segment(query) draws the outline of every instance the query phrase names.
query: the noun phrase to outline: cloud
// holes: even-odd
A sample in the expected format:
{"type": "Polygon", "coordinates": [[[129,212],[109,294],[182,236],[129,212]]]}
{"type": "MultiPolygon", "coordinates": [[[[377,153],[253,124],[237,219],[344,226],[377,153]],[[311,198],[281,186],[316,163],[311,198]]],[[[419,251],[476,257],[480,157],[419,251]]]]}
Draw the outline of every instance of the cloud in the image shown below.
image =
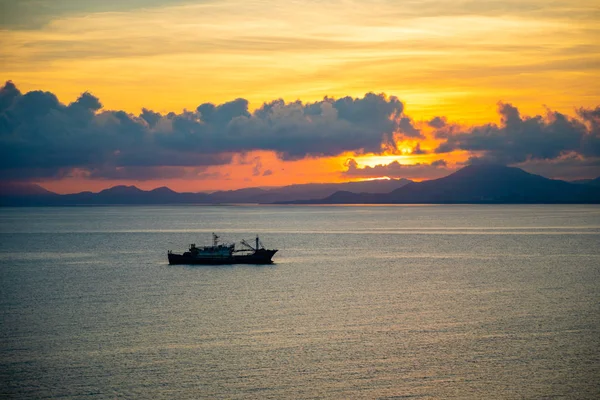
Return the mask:
{"type": "MultiPolygon", "coordinates": [[[[508,103],[498,103],[501,124],[491,123],[469,127],[453,124],[442,116],[416,123],[404,112],[404,104],[396,97],[383,94],[368,93],[361,97],[324,98],[314,102],[276,100],[265,103],[250,112],[248,100],[241,98],[219,104],[205,102],[193,110],[163,114],[144,108],[138,116],[118,110],[103,110],[101,100],[86,91],[71,104],[63,104],[52,92],[32,91],[24,94],[9,80],[0,90],[0,180],[57,179],[70,176],[76,171],[91,179],[134,179],[145,180],[154,178],[195,177],[194,169],[231,164],[235,159],[252,165],[252,176],[269,176],[273,171],[264,169],[260,159],[251,158],[252,151],[272,151],[282,160],[337,156],[348,153],[365,154],[395,153],[402,140],[420,138],[437,141],[436,153],[447,153],[462,149],[470,155],[469,163],[492,162],[523,165],[545,160],[551,162],[538,164],[538,169],[545,165],[554,172],[567,155],[573,155],[569,162],[573,170],[578,162],[590,172],[589,160],[600,158],[600,109],[579,109],[573,118],[549,109],[545,116],[523,117],[518,108],[508,103]]],[[[350,163],[343,175],[364,177],[401,176],[416,178],[433,177],[450,170],[442,160],[430,164],[404,165],[397,163],[361,168],[350,163]]],[[[418,142],[411,152],[415,155],[427,155],[418,142]]]]}
{"type": "MultiPolygon", "coordinates": [[[[220,165],[231,162],[232,154],[260,150],[275,151],[283,160],[295,160],[307,157],[334,156],[350,151],[361,152],[380,152],[383,143],[389,141],[402,130],[411,136],[417,132],[403,112],[403,104],[396,97],[370,93],[361,98],[344,97],[337,99],[327,97],[314,103],[275,101],[264,104],[252,113],[248,109],[248,101],[240,98],[221,104],[203,103],[196,110],[164,115],[144,108],[138,116],[119,111],[102,111],[101,100],[86,92],[70,105],[61,104],[53,93],[38,91],[21,94],[12,82],[8,82],[0,90],[0,179],[60,176],[66,168],[82,168],[95,172],[91,177],[100,178],[105,170],[112,176],[123,167],[193,166],[220,165]]],[[[260,174],[262,166],[256,165],[255,174],[260,174]]]]}
{"type": "Polygon", "coordinates": [[[4,112],[7,108],[11,106],[16,99],[21,96],[21,93],[16,87],[12,81],[7,81],[4,86],[0,90],[0,112],[4,112]]]}
{"type": "Polygon", "coordinates": [[[436,138],[447,139],[436,148],[436,153],[445,153],[457,150],[464,150],[481,153],[478,157],[473,157],[473,162],[483,161],[507,164],[521,163],[530,160],[549,160],[557,158],[566,153],[574,152],[587,156],[600,156],[600,135],[597,128],[597,110],[579,110],[579,118],[570,118],[556,111],[548,110],[546,116],[522,117],[518,108],[506,103],[498,103],[498,112],[501,118],[501,125],[487,124],[473,127],[466,129],[449,129],[446,125],[436,132],[436,138]]]}
{"type": "Polygon", "coordinates": [[[399,121],[399,129],[401,133],[405,136],[410,137],[423,137],[419,129],[415,128],[411,119],[407,117],[402,117],[399,121]]]}
{"type": "Polygon", "coordinates": [[[256,150],[269,150],[277,152],[282,160],[295,160],[307,157],[334,156],[349,151],[380,152],[383,143],[388,141],[399,131],[403,113],[403,104],[395,97],[388,97],[383,94],[368,93],[362,98],[345,97],[340,99],[325,98],[321,101],[305,104],[299,101],[287,103],[281,99],[264,104],[252,113],[248,112],[248,102],[242,98],[220,105],[205,103],[198,107],[196,111],[167,115],[173,129],[169,132],[156,132],[155,139],[163,147],[181,151],[190,150],[204,153],[241,152],[256,150]]]}
{"type": "Polygon", "coordinates": [[[411,154],[416,155],[422,155],[427,154],[427,151],[422,150],[421,147],[420,143],[417,143],[415,147],[412,149],[411,154]]]}
{"type": "Polygon", "coordinates": [[[260,157],[256,157],[255,160],[255,162],[252,170],[252,174],[253,176],[257,176],[261,175],[262,171],[262,163],[260,157]]]}
{"type": "Polygon", "coordinates": [[[219,126],[226,126],[232,119],[239,117],[250,117],[250,113],[248,111],[248,101],[239,97],[233,101],[225,103],[221,105],[215,105],[211,103],[205,103],[197,107],[198,112],[202,121],[207,124],[211,124],[219,126]]]}
{"type": "Polygon", "coordinates": [[[587,134],[583,137],[581,153],[585,156],[596,157],[600,157],[600,106],[593,109],[579,109],[578,114],[582,119],[587,128],[587,134]]]}
{"type": "Polygon", "coordinates": [[[590,157],[586,158],[574,153],[568,153],[558,158],[550,160],[532,160],[522,163],[515,164],[513,165],[535,174],[552,177],[556,179],[573,180],[579,179],[583,177],[593,178],[600,177],[600,157],[590,157]]]}
{"type": "Polygon", "coordinates": [[[159,113],[143,108],[141,113],[140,116],[149,126],[151,128],[155,127],[158,122],[162,119],[162,115],[159,113]]]}
{"type": "Polygon", "coordinates": [[[431,127],[436,128],[441,128],[445,126],[447,122],[445,117],[441,117],[437,116],[435,117],[426,123],[431,127]]]}
{"type": "Polygon", "coordinates": [[[427,179],[441,177],[449,174],[453,170],[447,167],[446,161],[442,160],[435,161],[430,164],[425,163],[409,164],[402,164],[396,161],[386,165],[382,164],[376,165],[372,167],[370,166],[359,167],[358,163],[353,159],[347,159],[346,164],[347,170],[343,172],[344,176],[350,178],[377,178],[382,177],[397,178],[420,179],[427,179]]]}
{"type": "Polygon", "coordinates": [[[158,179],[193,179],[205,174],[206,167],[167,167],[163,166],[157,167],[142,167],[138,166],[126,167],[118,167],[105,166],[101,167],[82,172],[83,177],[90,179],[130,180],[147,181],[158,179]]]}

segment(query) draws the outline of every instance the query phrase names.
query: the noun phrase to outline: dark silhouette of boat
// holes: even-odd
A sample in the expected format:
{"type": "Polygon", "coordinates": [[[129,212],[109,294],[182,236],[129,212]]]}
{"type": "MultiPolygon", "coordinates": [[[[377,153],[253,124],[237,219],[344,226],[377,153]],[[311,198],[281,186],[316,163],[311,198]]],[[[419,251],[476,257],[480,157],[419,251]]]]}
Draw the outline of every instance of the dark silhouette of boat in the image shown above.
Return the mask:
{"type": "Polygon", "coordinates": [[[213,242],[212,246],[208,246],[198,247],[194,244],[190,244],[189,250],[181,254],[176,254],[169,250],[168,255],[169,264],[191,264],[212,265],[235,264],[273,264],[272,257],[278,250],[265,249],[257,235],[254,247],[244,240],[240,241],[244,248],[237,250],[235,244],[219,243],[219,236],[213,233],[213,242]]]}

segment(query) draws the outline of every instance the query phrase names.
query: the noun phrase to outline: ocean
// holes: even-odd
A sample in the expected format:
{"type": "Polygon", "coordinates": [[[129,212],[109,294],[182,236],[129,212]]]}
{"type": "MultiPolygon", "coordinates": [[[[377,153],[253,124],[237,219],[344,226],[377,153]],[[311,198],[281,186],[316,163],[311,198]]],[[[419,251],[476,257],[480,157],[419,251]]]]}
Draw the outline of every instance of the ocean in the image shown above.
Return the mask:
{"type": "Polygon", "coordinates": [[[185,399],[527,399],[550,398],[599,399],[600,393],[600,206],[546,205],[435,205],[431,206],[208,206],[0,208],[0,397],[93,399],[122,398],[185,399]],[[166,251],[183,252],[190,243],[210,244],[212,231],[229,241],[252,240],[258,233],[267,248],[278,248],[274,265],[168,266],[166,251]]]}

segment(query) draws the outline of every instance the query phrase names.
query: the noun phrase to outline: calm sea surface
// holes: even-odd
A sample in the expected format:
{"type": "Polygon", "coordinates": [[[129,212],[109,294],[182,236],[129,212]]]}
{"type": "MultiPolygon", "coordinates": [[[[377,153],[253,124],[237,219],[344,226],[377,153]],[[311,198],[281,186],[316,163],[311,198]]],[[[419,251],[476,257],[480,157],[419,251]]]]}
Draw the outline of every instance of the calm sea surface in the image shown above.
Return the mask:
{"type": "Polygon", "coordinates": [[[273,399],[396,399],[401,398],[472,399],[599,398],[600,390],[600,206],[356,206],[340,207],[260,206],[171,207],[0,208],[0,397],[34,398],[273,399]],[[182,252],[189,243],[209,244],[213,231],[232,241],[252,239],[257,232],[267,247],[281,249],[270,266],[168,266],[167,249],[182,252]]]}

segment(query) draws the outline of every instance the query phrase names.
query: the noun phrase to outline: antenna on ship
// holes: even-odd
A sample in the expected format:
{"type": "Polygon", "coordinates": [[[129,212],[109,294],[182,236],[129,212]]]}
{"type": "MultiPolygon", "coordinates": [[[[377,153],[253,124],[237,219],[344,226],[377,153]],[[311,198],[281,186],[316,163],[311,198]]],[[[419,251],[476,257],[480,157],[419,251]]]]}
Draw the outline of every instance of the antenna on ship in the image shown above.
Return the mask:
{"type": "Polygon", "coordinates": [[[257,234],[256,239],[256,250],[259,250],[259,237],[257,234]]]}
{"type": "Polygon", "coordinates": [[[213,238],[213,246],[217,247],[218,243],[219,236],[217,235],[213,232],[212,234],[213,238]]]}

